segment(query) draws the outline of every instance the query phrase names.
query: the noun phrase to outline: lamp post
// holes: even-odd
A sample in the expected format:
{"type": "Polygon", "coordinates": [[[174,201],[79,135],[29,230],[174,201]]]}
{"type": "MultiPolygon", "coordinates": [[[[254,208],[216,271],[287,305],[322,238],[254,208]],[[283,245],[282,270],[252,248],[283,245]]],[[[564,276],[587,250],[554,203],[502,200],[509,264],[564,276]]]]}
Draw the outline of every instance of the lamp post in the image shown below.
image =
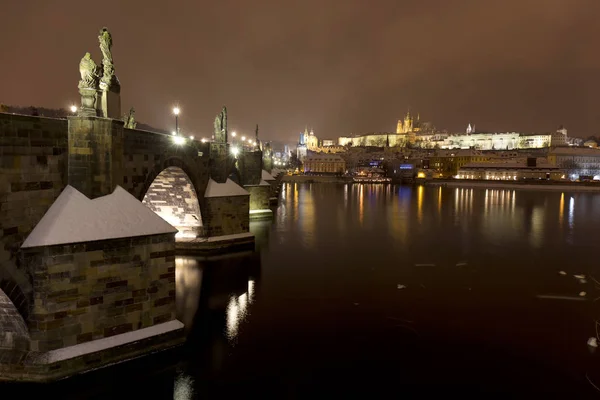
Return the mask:
{"type": "Polygon", "coordinates": [[[177,134],[179,133],[178,122],[178,116],[180,112],[180,108],[178,107],[174,107],[173,110],[173,112],[175,116],[175,133],[177,134]]]}

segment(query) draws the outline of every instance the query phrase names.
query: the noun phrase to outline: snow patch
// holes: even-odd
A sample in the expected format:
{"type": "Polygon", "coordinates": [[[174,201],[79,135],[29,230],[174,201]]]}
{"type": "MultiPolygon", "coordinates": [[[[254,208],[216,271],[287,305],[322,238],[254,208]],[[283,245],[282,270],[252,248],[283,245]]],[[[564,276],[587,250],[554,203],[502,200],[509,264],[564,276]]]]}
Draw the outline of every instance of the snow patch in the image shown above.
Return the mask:
{"type": "Polygon", "coordinates": [[[211,179],[210,179],[207,186],[205,193],[205,198],[214,197],[241,196],[248,196],[250,193],[230,179],[229,179],[224,183],[218,183],[211,179]]]}
{"type": "Polygon", "coordinates": [[[65,348],[49,351],[46,355],[46,363],[53,363],[78,357],[135,342],[184,328],[184,324],[176,319],[175,320],[130,332],[125,333],[80,344],[71,346],[65,348]]]}
{"type": "Polygon", "coordinates": [[[21,247],[25,248],[92,241],[169,233],[177,233],[176,229],[160,217],[120,186],[116,187],[112,194],[91,200],[73,187],[68,185],[62,192],[29,235],[21,247]]]}

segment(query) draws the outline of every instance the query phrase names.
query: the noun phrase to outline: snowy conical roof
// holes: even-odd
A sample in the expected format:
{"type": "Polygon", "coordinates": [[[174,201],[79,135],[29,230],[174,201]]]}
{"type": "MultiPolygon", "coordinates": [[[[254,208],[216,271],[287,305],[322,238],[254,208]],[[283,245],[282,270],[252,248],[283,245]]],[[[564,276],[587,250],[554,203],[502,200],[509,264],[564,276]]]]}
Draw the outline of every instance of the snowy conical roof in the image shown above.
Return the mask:
{"type": "Polygon", "coordinates": [[[25,248],[111,239],[178,232],[175,228],[160,217],[120,186],[116,187],[112,194],[91,200],[69,184],[58,197],[29,235],[21,247],[25,248]]]}
{"type": "Polygon", "coordinates": [[[261,179],[265,181],[274,180],[276,179],[267,171],[266,170],[262,170],[262,175],[261,179]]]}
{"type": "Polygon", "coordinates": [[[249,192],[239,185],[228,178],[225,183],[218,183],[210,178],[204,194],[205,198],[217,197],[240,196],[245,196],[249,195],[249,192]]]}

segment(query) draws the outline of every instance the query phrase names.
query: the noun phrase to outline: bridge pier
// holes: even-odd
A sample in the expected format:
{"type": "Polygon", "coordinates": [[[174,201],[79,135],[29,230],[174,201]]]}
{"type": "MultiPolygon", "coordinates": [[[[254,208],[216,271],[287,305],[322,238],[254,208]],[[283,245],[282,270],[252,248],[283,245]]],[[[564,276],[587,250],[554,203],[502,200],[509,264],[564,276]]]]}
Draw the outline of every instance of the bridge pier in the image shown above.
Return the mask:
{"type": "Polygon", "coordinates": [[[272,211],[269,207],[269,202],[271,186],[262,179],[263,173],[263,152],[259,150],[257,151],[246,151],[242,152],[238,160],[238,164],[240,169],[241,178],[243,187],[249,192],[250,196],[249,213],[250,211],[250,220],[270,219],[273,215],[272,211]]]}
{"type": "Polygon", "coordinates": [[[72,186],[91,199],[112,193],[117,184],[122,184],[122,174],[124,145],[123,140],[124,121],[95,117],[76,116],[68,118],[68,184],[72,186]]]}

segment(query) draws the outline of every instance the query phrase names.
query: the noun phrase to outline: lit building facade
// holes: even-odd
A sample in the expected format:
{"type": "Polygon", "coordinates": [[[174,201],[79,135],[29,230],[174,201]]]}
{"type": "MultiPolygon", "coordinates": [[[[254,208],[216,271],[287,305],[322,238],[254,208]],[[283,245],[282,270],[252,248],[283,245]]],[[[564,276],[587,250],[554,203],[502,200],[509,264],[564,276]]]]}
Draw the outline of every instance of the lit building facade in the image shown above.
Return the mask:
{"type": "Polygon", "coordinates": [[[547,180],[558,181],[567,179],[565,173],[561,168],[554,165],[548,164],[540,164],[534,163],[474,163],[468,164],[460,168],[456,177],[459,179],[476,180],[501,180],[505,181],[534,180],[547,180]]]}
{"type": "Polygon", "coordinates": [[[452,134],[440,132],[418,131],[411,133],[373,133],[348,137],[341,137],[337,140],[339,145],[344,146],[404,147],[410,145],[415,148],[432,149],[461,149],[494,150],[533,149],[563,146],[568,146],[567,129],[561,128],[555,132],[528,134],[514,132],[496,133],[476,133],[470,123],[466,133],[452,134]]]}
{"type": "Polygon", "coordinates": [[[305,173],[315,173],[338,174],[345,173],[346,169],[346,164],[343,158],[335,154],[327,154],[319,153],[317,154],[311,154],[306,157],[303,163],[305,173]]]}
{"type": "Polygon", "coordinates": [[[595,148],[569,147],[558,147],[551,149],[548,153],[548,162],[565,170],[568,174],[570,179],[578,179],[582,176],[590,176],[600,178],[600,149],[595,148]]]}

